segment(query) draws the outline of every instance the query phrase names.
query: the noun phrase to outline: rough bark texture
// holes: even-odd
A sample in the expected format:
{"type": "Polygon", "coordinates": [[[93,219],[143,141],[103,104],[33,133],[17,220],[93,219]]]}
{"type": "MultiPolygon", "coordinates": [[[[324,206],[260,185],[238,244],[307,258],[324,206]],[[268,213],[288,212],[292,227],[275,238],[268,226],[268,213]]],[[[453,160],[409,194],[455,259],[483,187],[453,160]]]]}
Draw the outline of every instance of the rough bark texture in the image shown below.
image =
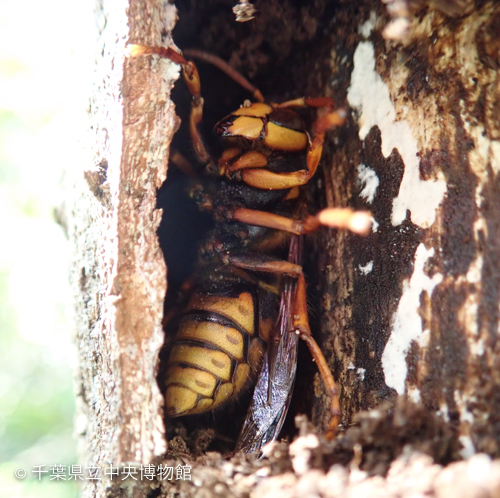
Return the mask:
{"type": "MultiPolygon", "coordinates": [[[[163,32],[172,28],[176,18],[175,8],[159,1],[139,2],[104,2],[99,7],[98,18],[100,42],[94,91],[90,106],[92,154],[79,172],[74,172],[75,182],[68,229],[74,245],[72,276],[77,305],[76,315],[78,326],[76,341],[79,353],[78,394],[79,405],[78,430],[84,438],[85,466],[103,469],[105,465],[132,462],[148,463],[166,450],[163,416],[163,402],[156,380],[159,351],[164,341],[161,323],[166,285],[165,263],[155,234],[162,215],[156,208],[156,193],[166,176],[169,145],[176,123],[172,103],[166,99],[179,70],[167,61],[130,60],[126,58],[126,45],[137,33],[149,43],[161,44],[163,32]]],[[[110,480],[86,481],[83,496],[104,496],[110,480]]]]}
{"type": "MultiPolygon", "coordinates": [[[[130,462],[193,465],[192,481],[110,483],[109,479],[87,485],[85,496],[174,496],[266,495],[377,496],[500,496],[500,463],[480,454],[465,462],[449,463],[481,452],[500,457],[500,354],[498,342],[500,282],[500,43],[500,5],[495,2],[413,2],[409,34],[398,42],[384,40],[381,33],[390,20],[383,3],[360,0],[297,2],[278,0],[254,2],[260,15],[245,25],[235,23],[229,0],[181,2],[174,42],[182,48],[197,47],[220,55],[253,81],[270,100],[280,101],[300,95],[328,95],[351,111],[347,124],[329,137],[321,169],[310,186],[311,210],[325,205],[370,208],[376,223],[372,234],[363,239],[345,233],[321,232],[309,242],[308,280],[315,309],[313,325],[331,368],[340,384],[344,432],[332,443],[323,443],[303,420],[299,425],[303,436],[291,445],[277,444],[263,463],[239,455],[228,461],[214,453],[196,457],[186,448],[207,447],[210,441],[194,441],[181,427],[166,453],[161,397],[156,381],[158,352],[163,342],[161,323],[165,283],[164,264],[155,233],[160,219],[154,196],[165,178],[169,142],[177,123],[169,93],[178,71],[173,64],[148,57],[129,60],[122,55],[127,41],[168,46],[176,12],[173,5],[133,0],[128,4],[102,5],[101,54],[92,111],[95,136],[94,157],[79,178],[70,228],[75,245],[73,276],[78,306],[82,432],[85,436],[87,465],[103,466],[130,462]]],[[[291,414],[306,412],[320,431],[326,424],[328,399],[307,354],[299,354],[299,372],[291,414]]],[[[220,74],[200,66],[207,119],[235,108],[246,96],[220,82],[220,74]]],[[[179,101],[178,112],[186,122],[183,106],[179,101]]]]}
{"type": "MultiPolygon", "coordinates": [[[[484,2],[469,15],[453,20],[434,10],[424,11],[416,17],[410,34],[400,46],[393,47],[373,33],[368,41],[360,40],[355,49],[348,98],[358,120],[360,143],[358,161],[376,173],[379,183],[371,204],[378,227],[366,246],[353,250],[353,310],[356,350],[350,361],[366,370],[352,410],[370,406],[389,395],[406,394],[414,401],[439,414],[456,432],[463,445],[463,457],[479,450],[498,456],[498,374],[499,272],[498,243],[500,239],[498,210],[500,161],[498,104],[500,87],[497,28],[500,20],[499,6],[484,2]],[[372,380],[377,378],[385,382],[386,387],[372,380]]],[[[366,176],[366,168],[358,167],[358,176],[366,176]]]]}

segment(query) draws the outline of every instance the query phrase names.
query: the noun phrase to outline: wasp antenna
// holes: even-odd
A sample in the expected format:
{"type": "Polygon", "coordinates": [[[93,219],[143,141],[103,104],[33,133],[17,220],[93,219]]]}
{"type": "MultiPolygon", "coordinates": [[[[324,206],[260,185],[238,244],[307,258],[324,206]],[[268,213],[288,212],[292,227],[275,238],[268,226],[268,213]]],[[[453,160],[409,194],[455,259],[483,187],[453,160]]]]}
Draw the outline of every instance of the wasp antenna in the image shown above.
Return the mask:
{"type": "Polygon", "coordinates": [[[148,53],[149,47],[141,45],[133,44],[131,45],[130,46],[130,57],[134,57],[148,53]]]}
{"type": "Polygon", "coordinates": [[[133,44],[130,47],[130,53],[131,57],[134,57],[142,55],[147,55],[152,54],[157,55],[163,58],[167,58],[173,62],[182,65],[188,64],[186,60],[179,52],[177,52],[170,47],[167,48],[159,46],[149,46],[133,44]]]}
{"type": "Polygon", "coordinates": [[[201,60],[217,67],[228,76],[241,86],[250,92],[258,102],[264,102],[265,100],[261,92],[242,75],[225,61],[216,55],[197,49],[185,49],[184,52],[187,57],[201,60]]]}
{"type": "Polygon", "coordinates": [[[341,108],[333,112],[327,114],[326,120],[329,127],[342,125],[345,121],[347,117],[347,113],[345,109],[341,108]]]}
{"type": "Polygon", "coordinates": [[[313,107],[329,107],[333,108],[335,105],[333,99],[329,97],[318,97],[316,98],[307,98],[303,99],[305,104],[308,106],[313,107]]]}
{"type": "Polygon", "coordinates": [[[333,112],[329,112],[325,114],[317,119],[313,126],[313,136],[324,136],[327,130],[335,126],[339,126],[343,124],[346,120],[347,114],[346,109],[340,108],[333,112]]]}

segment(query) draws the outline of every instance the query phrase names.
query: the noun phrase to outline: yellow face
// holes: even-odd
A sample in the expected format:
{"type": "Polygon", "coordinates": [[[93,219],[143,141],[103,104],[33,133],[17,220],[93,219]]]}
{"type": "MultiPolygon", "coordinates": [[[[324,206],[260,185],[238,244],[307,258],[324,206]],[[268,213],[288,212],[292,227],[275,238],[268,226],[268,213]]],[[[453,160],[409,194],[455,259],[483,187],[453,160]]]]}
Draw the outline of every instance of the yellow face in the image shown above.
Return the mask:
{"type": "Polygon", "coordinates": [[[297,152],[306,149],[308,142],[307,134],[303,131],[295,129],[291,126],[287,126],[286,120],[278,124],[272,121],[272,115],[278,112],[283,116],[285,112],[290,115],[293,121],[298,120],[298,115],[292,111],[274,110],[271,105],[260,103],[253,103],[248,106],[244,106],[236,111],[216,125],[216,133],[223,137],[239,137],[254,141],[259,140],[269,149],[287,152],[297,152]]]}

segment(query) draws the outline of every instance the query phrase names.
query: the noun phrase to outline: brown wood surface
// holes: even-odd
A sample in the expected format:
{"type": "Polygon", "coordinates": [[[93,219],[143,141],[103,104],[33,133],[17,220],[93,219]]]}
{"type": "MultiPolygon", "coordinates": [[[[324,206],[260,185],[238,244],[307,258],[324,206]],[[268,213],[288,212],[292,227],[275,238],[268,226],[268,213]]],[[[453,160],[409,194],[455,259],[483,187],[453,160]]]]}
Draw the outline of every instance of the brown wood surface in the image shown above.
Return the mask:
{"type": "MultiPolygon", "coordinates": [[[[91,116],[92,158],[76,178],[69,202],[69,231],[74,247],[72,279],[77,306],[78,385],[79,427],[85,466],[161,463],[192,465],[192,481],[111,483],[107,480],[86,483],[83,496],[225,496],[303,495],[338,496],[408,496],[416,490],[431,496],[473,496],[482,489],[486,496],[499,496],[500,472],[492,458],[500,454],[500,354],[498,343],[500,280],[500,42],[500,6],[496,1],[411,3],[408,34],[398,40],[385,40],[382,33],[391,19],[383,2],[342,0],[295,3],[287,0],[253,1],[260,14],[247,24],[237,24],[231,11],[234,1],[179,2],[179,23],[173,39],[179,46],[201,48],[221,56],[253,81],[269,99],[280,101],[303,95],[333,97],[338,105],[350,109],[348,123],[328,138],[321,168],[310,186],[311,210],[327,205],[371,209],[377,229],[366,238],[324,230],[309,240],[307,269],[312,308],[311,324],[340,386],[344,433],[331,445],[321,442],[303,422],[299,441],[276,448],[262,464],[238,456],[229,462],[214,454],[194,458],[179,435],[166,447],[162,399],[156,380],[159,351],[164,341],[161,323],[166,285],[164,260],[155,234],[162,214],[156,209],[156,192],[165,179],[170,140],[179,123],[169,95],[179,70],[174,64],[149,57],[127,59],[127,43],[170,44],[177,9],[164,2],[132,0],[128,3],[102,2],[98,15],[100,33],[91,116]],[[482,452],[466,462],[449,462],[482,452]]],[[[327,423],[328,399],[307,354],[301,353],[292,413],[307,412],[320,433],[327,423]]],[[[201,80],[207,108],[235,104],[217,77],[205,70],[201,80]]]]}

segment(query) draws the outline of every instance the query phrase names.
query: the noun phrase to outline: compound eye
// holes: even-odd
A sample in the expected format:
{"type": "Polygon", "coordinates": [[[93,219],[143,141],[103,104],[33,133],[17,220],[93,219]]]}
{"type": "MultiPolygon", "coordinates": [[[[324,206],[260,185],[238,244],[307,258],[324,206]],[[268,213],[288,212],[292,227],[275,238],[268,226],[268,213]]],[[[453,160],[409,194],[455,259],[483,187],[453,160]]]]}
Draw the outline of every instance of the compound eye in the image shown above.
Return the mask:
{"type": "Polygon", "coordinates": [[[254,103],[243,106],[223,119],[215,125],[214,132],[217,136],[228,137],[236,137],[240,136],[252,140],[259,138],[262,131],[264,121],[267,117],[273,111],[272,107],[267,104],[261,103],[254,103]]]}
{"type": "Polygon", "coordinates": [[[268,117],[269,121],[279,126],[298,131],[305,131],[305,124],[297,113],[289,109],[281,109],[279,108],[274,110],[270,113],[268,117]]]}

